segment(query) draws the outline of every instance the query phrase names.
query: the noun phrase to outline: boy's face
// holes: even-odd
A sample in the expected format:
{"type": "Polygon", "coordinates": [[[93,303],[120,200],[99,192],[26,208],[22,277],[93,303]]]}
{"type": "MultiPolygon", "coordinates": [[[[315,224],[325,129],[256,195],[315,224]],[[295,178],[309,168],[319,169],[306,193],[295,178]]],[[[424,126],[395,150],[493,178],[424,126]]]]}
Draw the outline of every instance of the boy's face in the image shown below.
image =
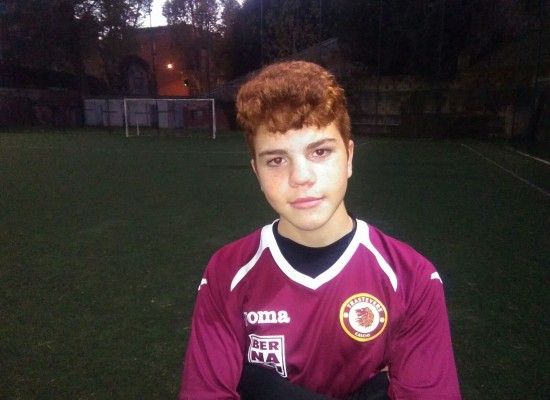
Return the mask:
{"type": "Polygon", "coordinates": [[[290,130],[282,134],[268,132],[260,128],[254,140],[254,157],[252,165],[268,202],[280,216],[279,231],[282,235],[302,244],[314,247],[326,246],[349,232],[353,223],[348,215],[343,201],[347,186],[347,182],[352,173],[353,141],[345,144],[335,124],[331,124],[323,128],[307,127],[297,130],[290,130]]]}

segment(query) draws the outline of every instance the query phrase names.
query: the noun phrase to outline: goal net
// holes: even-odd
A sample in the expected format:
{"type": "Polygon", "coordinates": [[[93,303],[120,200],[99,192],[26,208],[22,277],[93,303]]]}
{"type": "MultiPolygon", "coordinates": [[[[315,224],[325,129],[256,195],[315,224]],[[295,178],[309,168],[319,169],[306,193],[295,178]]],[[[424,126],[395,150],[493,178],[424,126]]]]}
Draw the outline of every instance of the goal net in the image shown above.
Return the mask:
{"type": "Polygon", "coordinates": [[[172,136],[184,136],[195,137],[204,136],[216,139],[216,126],[215,103],[214,99],[134,99],[127,98],[123,100],[126,136],[149,136],[153,135],[172,136]]]}

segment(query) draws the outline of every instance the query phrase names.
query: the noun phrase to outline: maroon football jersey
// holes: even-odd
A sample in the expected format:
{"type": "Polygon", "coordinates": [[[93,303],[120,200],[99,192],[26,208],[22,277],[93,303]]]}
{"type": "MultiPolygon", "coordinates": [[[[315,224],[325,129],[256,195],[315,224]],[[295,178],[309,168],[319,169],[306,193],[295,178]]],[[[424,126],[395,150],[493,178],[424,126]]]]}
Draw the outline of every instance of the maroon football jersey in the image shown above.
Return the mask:
{"type": "Polygon", "coordinates": [[[180,399],[239,399],[237,388],[243,363],[258,363],[268,366],[290,381],[317,392],[343,400],[384,367],[389,366],[390,380],[389,395],[391,399],[454,400],[460,398],[442,282],[433,265],[409,246],[385,235],[362,221],[357,221],[357,229],[348,247],[337,261],[314,279],[297,271],[283,258],[270,225],[222,248],[211,259],[200,284],[185,361],[180,399]]]}

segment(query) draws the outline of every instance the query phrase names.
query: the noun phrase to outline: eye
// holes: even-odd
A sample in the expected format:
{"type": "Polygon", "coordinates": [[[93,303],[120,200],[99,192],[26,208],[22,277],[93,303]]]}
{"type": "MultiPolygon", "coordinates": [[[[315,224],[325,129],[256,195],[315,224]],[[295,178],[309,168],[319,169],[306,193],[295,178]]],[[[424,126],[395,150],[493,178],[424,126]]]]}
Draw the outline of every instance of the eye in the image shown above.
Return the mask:
{"type": "Polygon", "coordinates": [[[281,157],[276,157],[270,160],[269,160],[267,164],[270,166],[277,166],[282,164],[283,162],[283,158],[281,157]]]}
{"type": "Polygon", "coordinates": [[[330,150],[325,148],[322,148],[314,150],[313,155],[313,156],[317,158],[321,157],[325,157],[329,155],[330,151],[330,150]]]}

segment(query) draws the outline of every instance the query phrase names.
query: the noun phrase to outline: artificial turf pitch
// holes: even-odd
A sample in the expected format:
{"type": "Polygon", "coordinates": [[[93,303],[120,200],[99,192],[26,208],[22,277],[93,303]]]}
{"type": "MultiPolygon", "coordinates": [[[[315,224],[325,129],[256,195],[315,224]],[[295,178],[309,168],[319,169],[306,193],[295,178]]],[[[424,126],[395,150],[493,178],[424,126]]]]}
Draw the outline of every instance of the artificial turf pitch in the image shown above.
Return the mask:
{"type": "MultiPolygon", "coordinates": [[[[272,221],[276,216],[267,205],[251,172],[248,152],[238,132],[222,132],[216,140],[201,138],[126,138],[122,135],[89,132],[57,134],[0,134],[0,399],[176,399],[196,288],[209,257],[218,247],[272,221]]],[[[472,141],[389,140],[357,138],[353,174],[349,185],[347,205],[350,212],[415,247],[436,265],[445,284],[458,369],[464,399],[542,399],[550,396],[550,319],[547,308],[550,301],[550,165],[519,153],[507,145],[472,141]]]]}

